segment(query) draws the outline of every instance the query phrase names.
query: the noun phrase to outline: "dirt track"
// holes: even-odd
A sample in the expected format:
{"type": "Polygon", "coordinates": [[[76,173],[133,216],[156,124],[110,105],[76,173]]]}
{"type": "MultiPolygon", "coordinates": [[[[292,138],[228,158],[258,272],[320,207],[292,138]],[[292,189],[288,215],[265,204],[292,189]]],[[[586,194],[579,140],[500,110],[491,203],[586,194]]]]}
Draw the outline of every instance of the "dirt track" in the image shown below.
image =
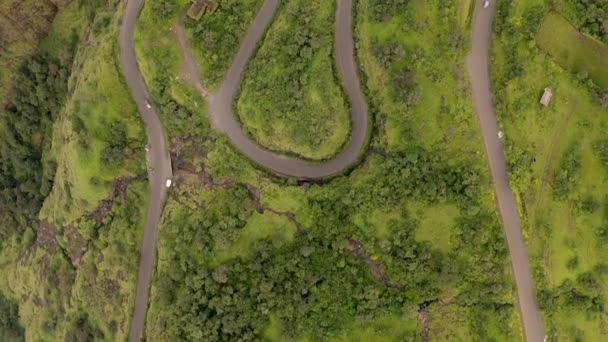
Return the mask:
{"type": "Polygon", "coordinates": [[[499,212],[501,216],[511,257],[513,274],[517,288],[520,315],[526,340],[532,342],[543,341],[544,335],[541,317],[535,302],[534,289],[528,256],[521,232],[521,225],[515,197],[510,188],[502,141],[498,136],[499,128],[493,107],[489,71],[489,52],[491,44],[492,30],[492,22],[495,10],[494,0],[489,8],[483,8],[480,1],[476,6],[473,25],[472,50],[467,61],[472,86],[474,106],[482,129],[485,146],[491,173],[494,181],[499,212]]]}

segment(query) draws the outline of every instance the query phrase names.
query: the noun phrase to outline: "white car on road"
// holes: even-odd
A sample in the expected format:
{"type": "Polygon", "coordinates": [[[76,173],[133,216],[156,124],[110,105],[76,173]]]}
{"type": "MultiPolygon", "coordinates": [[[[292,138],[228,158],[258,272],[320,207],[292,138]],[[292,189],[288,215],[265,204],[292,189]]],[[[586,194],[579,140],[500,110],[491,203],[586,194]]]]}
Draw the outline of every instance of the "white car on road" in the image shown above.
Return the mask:
{"type": "Polygon", "coordinates": [[[488,8],[490,4],[490,1],[489,0],[485,0],[483,6],[484,8],[488,8]]]}
{"type": "Polygon", "coordinates": [[[170,188],[172,186],[173,182],[171,178],[167,178],[166,181],[165,186],[167,187],[165,188],[170,188]]]}
{"type": "Polygon", "coordinates": [[[149,101],[147,100],[145,101],[146,107],[147,109],[151,109],[152,107],[149,101]]]}

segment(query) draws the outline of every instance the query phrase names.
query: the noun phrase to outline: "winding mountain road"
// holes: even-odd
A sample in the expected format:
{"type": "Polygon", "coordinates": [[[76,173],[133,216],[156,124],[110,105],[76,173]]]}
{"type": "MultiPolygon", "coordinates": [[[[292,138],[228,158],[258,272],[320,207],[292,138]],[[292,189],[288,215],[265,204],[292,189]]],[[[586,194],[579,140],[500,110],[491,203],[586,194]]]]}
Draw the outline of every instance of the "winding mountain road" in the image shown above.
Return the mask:
{"type": "Polygon", "coordinates": [[[144,80],[137,63],[133,42],[133,34],[138,15],[143,5],[143,0],[128,0],[126,7],[119,38],[121,63],[124,75],[139,112],[144,122],[150,148],[146,156],[153,171],[149,172],[150,188],[149,200],[144,229],[133,318],[128,341],[139,341],[143,327],[148,300],[149,286],[153,271],[159,223],[166,195],[165,179],[172,178],[171,159],[167,148],[165,134],[158,115],[153,108],[148,108],[150,96],[144,80]]]}
{"type": "Polygon", "coordinates": [[[216,91],[208,96],[209,110],[214,127],[226,134],[233,145],[251,160],[260,165],[279,175],[304,179],[317,179],[337,174],[357,161],[365,143],[368,127],[368,119],[367,106],[364,96],[361,90],[355,62],[352,23],[352,0],[338,0],[336,12],[336,27],[335,38],[336,64],[343,81],[351,102],[351,117],[352,125],[351,140],[344,150],[337,157],[322,164],[314,164],[267,150],[245,135],[241,126],[233,113],[233,102],[247,64],[254,52],[258,42],[264,33],[271,20],[279,4],[279,0],[266,0],[245,37],[234,60],[223,81],[216,91]]]}
{"type": "MultiPolygon", "coordinates": [[[[207,97],[209,104],[209,111],[215,128],[225,133],[236,148],[253,161],[279,175],[304,179],[317,179],[337,174],[357,161],[366,139],[368,127],[367,105],[360,87],[354,55],[354,42],[352,34],[352,0],[338,0],[336,15],[336,63],[351,101],[351,117],[353,128],[350,142],[344,151],[334,159],[322,164],[312,164],[266,150],[245,135],[232,110],[232,104],[246,66],[255,51],[258,42],[268,27],[279,4],[279,0],[265,0],[254,21],[243,40],[236,56],[226,76],[216,92],[208,94],[202,86],[194,58],[187,43],[182,25],[182,17],[178,26],[173,28],[175,32],[190,75],[189,80],[202,95],[207,97]]],[[[148,156],[151,168],[155,171],[150,173],[150,200],[145,224],[134,311],[128,340],[134,342],[140,340],[144,324],[151,278],[153,272],[158,228],[163,205],[166,197],[165,179],[172,177],[171,162],[163,129],[158,115],[153,108],[147,108],[150,96],[137,62],[133,42],[133,34],[137,18],[143,5],[143,0],[128,0],[121,28],[120,39],[121,62],[126,80],[146,127],[150,149],[148,156]]]]}
{"type": "Polygon", "coordinates": [[[472,87],[474,105],[483,133],[484,142],[491,172],[495,185],[496,199],[506,235],[508,247],[511,255],[512,269],[517,288],[520,316],[526,340],[530,342],[540,342],[544,340],[543,327],[540,314],[535,302],[534,289],[528,256],[521,232],[521,225],[515,197],[510,188],[502,141],[498,135],[500,130],[493,107],[489,69],[489,56],[492,34],[492,22],[496,7],[493,0],[491,7],[475,6],[472,42],[472,49],[467,61],[472,87]]]}
{"type": "MultiPolygon", "coordinates": [[[[337,0],[336,19],[336,64],[351,102],[352,133],[350,142],[342,153],[334,159],[321,164],[313,164],[264,149],[245,135],[232,110],[233,101],[247,65],[279,5],[279,0],[265,0],[253,23],[242,42],[238,52],[224,80],[215,92],[208,94],[201,83],[196,63],[188,45],[181,23],[173,29],[177,36],[190,77],[188,79],[209,102],[209,111],[214,127],[226,134],[233,145],[252,161],[279,175],[304,179],[319,179],[337,174],[356,163],[364,146],[368,130],[368,120],[367,105],[361,89],[357,71],[352,30],[352,0],[337,0]]],[[[512,261],[513,271],[518,291],[519,306],[526,339],[534,342],[543,340],[543,331],[539,313],[535,303],[529,262],[521,233],[520,223],[514,196],[510,189],[501,141],[498,137],[499,130],[492,104],[488,67],[489,51],[494,5],[487,9],[476,5],[473,35],[473,49],[467,61],[471,78],[475,108],[480,120],[491,172],[495,183],[498,206],[504,225],[512,261]]],[[[154,258],[160,217],[166,196],[165,179],[171,177],[171,163],[162,126],[155,110],[145,105],[150,97],[136,60],[132,34],[144,0],[128,0],[120,35],[121,61],[126,80],[145,124],[151,148],[148,157],[154,170],[150,175],[150,201],[145,224],[134,312],[128,341],[135,342],[140,340],[145,319],[150,282],[154,266],[154,258]]]]}

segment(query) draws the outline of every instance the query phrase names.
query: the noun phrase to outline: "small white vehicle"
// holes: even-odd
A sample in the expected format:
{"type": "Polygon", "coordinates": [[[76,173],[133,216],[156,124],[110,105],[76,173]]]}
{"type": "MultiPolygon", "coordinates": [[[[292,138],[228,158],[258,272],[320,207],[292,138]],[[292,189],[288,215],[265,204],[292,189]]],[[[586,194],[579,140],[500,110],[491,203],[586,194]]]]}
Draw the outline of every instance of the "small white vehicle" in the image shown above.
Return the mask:
{"type": "Polygon", "coordinates": [[[501,139],[502,139],[504,135],[502,131],[499,131],[498,134],[498,138],[501,139]]]}
{"type": "Polygon", "coordinates": [[[490,1],[489,0],[485,0],[483,6],[484,8],[488,8],[490,4],[490,1]]]}
{"type": "Polygon", "coordinates": [[[152,107],[149,101],[147,100],[145,101],[146,107],[147,109],[151,109],[152,107]]]}
{"type": "Polygon", "coordinates": [[[173,182],[172,179],[168,178],[167,177],[166,182],[165,184],[166,188],[170,188],[171,187],[173,182]]]}
{"type": "Polygon", "coordinates": [[[145,146],[145,151],[148,152],[150,151],[150,145],[148,144],[146,145],[145,146]]]}

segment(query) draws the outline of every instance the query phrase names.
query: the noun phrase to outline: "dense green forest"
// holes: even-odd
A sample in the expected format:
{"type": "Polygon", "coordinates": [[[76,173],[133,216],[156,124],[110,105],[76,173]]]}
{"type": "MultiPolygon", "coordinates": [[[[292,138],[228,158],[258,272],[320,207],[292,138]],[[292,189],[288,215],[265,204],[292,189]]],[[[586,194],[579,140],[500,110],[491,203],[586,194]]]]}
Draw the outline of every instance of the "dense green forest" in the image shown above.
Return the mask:
{"type": "Polygon", "coordinates": [[[0,232],[2,240],[6,237],[8,228],[30,224],[35,219],[44,199],[51,189],[56,166],[53,160],[44,160],[42,156],[44,149],[49,147],[49,137],[52,123],[66,96],[68,71],[47,55],[42,54],[31,59],[17,76],[15,82],[15,94],[0,117],[2,130],[0,153],[1,151],[2,169],[0,175],[0,206],[10,212],[0,232]]]}

